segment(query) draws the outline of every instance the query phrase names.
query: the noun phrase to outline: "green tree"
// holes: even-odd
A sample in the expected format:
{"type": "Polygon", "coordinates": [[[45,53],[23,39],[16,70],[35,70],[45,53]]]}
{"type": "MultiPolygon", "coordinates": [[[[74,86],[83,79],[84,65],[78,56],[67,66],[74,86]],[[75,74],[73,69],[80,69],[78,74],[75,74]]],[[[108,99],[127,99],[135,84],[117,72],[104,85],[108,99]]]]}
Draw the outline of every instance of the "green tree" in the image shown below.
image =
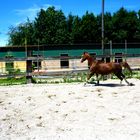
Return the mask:
{"type": "Polygon", "coordinates": [[[40,44],[58,44],[67,43],[68,39],[68,34],[67,29],[66,18],[61,10],[56,11],[54,7],[49,7],[46,11],[42,9],[41,10],[38,14],[37,19],[36,17],[34,24],[35,22],[36,33],[36,37],[40,40],[40,44]]]}
{"type": "Polygon", "coordinates": [[[15,27],[12,26],[8,29],[10,30],[8,34],[9,34],[9,40],[8,42],[10,42],[7,44],[12,45],[25,45],[25,43],[30,44],[34,44],[35,39],[34,38],[34,27],[33,22],[32,24],[29,20],[29,18],[26,23],[23,24],[19,24],[19,25],[15,27]]]}
{"type": "Polygon", "coordinates": [[[10,46],[15,45],[20,45],[21,43],[21,36],[17,27],[11,26],[9,29],[9,33],[8,31],[9,36],[8,45],[12,45],[10,46]]]}
{"type": "Polygon", "coordinates": [[[73,20],[73,26],[71,36],[72,42],[73,44],[77,43],[81,43],[81,34],[80,30],[81,22],[81,18],[77,16],[75,16],[73,20]]]}
{"type": "Polygon", "coordinates": [[[130,12],[129,13],[126,9],[122,8],[120,10],[116,12],[113,16],[113,21],[112,19],[113,24],[113,28],[112,39],[114,38],[114,41],[119,42],[124,42],[125,39],[132,41],[134,38],[134,34],[136,33],[137,27],[137,17],[136,12],[132,11],[130,12]]]}
{"type": "MultiPolygon", "coordinates": [[[[28,46],[29,45],[46,44],[59,44],[92,43],[97,43],[95,42],[101,43],[101,23],[102,23],[101,19],[101,14],[100,14],[96,16],[92,13],[86,12],[82,17],[76,16],[69,14],[67,19],[62,11],[63,10],[56,10],[55,7],[49,7],[48,9],[44,10],[45,9],[40,9],[34,21],[30,21],[28,18],[26,23],[22,23],[15,27],[13,26],[12,25],[9,29],[9,45],[25,45],[26,42],[28,46]]],[[[104,15],[104,29],[105,40],[103,41],[108,42],[110,39],[114,42],[122,42],[126,39],[130,42],[136,41],[140,42],[140,9],[137,13],[134,11],[128,11],[124,8],[120,8],[119,10],[112,15],[108,12],[107,11],[104,15]]]]}
{"type": "Polygon", "coordinates": [[[67,26],[68,36],[69,44],[72,44],[73,42],[73,32],[74,20],[75,16],[74,16],[70,13],[67,18],[66,23],[67,21],[67,26]]]}
{"type": "Polygon", "coordinates": [[[140,40],[140,9],[137,14],[137,31],[136,29],[135,36],[134,37],[135,41],[139,42],[140,40]]]}
{"type": "Polygon", "coordinates": [[[82,17],[80,29],[81,35],[81,42],[86,43],[91,43],[96,42],[99,40],[97,39],[98,33],[97,26],[97,22],[96,18],[93,13],[88,13],[88,10],[85,15],[82,17]]]}
{"type": "Polygon", "coordinates": [[[112,19],[111,13],[107,12],[106,12],[104,16],[104,24],[105,28],[104,26],[105,30],[104,32],[106,33],[104,33],[105,39],[106,44],[107,43],[111,40],[113,39],[112,36],[113,29],[112,31],[113,28],[112,19]]]}
{"type": "Polygon", "coordinates": [[[66,18],[63,12],[60,10],[61,11],[57,11],[55,17],[55,35],[54,33],[55,38],[54,43],[57,44],[68,44],[69,42],[69,38],[68,34],[67,23],[66,18]]]}
{"type": "MultiPolygon", "coordinates": [[[[112,36],[113,30],[112,16],[111,13],[107,12],[104,14],[104,42],[107,43],[114,38],[112,36]]],[[[102,24],[101,26],[102,22],[102,15],[100,14],[101,15],[97,15],[97,20],[96,18],[97,22],[97,26],[98,24],[97,29],[97,33],[98,35],[97,34],[98,40],[99,43],[101,41],[102,27],[101,29],[102,24]]]]}
{"type": "Polygon", "coordinates": [[[38,39],[40,44],[45,44],[46,43],[45,38],[45,34],[47,31],[46,21],[47,19],[46,20],[47,15],[45,10],[43,9],[41,9],[39,13],[38,13],[36,18],[35,19],[34,23],[35,31],[35,35],[36,39],[38,39]]]}

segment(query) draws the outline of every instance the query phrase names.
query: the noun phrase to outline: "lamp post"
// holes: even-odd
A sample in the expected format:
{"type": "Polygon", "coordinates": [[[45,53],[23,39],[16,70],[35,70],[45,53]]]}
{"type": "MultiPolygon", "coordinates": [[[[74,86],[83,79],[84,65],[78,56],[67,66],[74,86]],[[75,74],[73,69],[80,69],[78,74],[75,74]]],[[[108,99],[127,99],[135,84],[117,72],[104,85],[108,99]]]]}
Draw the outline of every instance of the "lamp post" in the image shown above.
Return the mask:
{"type": "Polygon", "coordinates": [[[104,0],[102,0],[102,53],[104,56],[104,0]]]}

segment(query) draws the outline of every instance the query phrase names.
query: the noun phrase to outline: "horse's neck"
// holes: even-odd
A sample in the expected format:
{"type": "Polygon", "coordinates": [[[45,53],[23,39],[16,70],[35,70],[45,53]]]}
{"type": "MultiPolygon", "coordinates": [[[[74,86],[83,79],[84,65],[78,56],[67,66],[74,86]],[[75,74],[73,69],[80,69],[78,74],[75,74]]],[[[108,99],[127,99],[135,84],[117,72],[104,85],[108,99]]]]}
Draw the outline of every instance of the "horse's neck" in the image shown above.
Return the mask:
{"type": "Polygon", "coordinates": [[[91,57],[88,57],[87,61],[88,59],[88,65],[91,66],[94,62],[95,64],[95,59],[91,57]]]}

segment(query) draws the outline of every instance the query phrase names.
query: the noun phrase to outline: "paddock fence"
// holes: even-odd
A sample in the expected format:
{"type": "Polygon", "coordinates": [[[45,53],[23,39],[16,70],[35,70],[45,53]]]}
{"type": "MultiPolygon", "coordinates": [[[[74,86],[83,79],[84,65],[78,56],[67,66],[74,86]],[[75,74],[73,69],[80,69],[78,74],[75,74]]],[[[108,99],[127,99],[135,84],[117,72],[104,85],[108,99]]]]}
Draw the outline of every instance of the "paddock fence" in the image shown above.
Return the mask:
{"type": "Polygon", "coordinates": [[[70,45],[66,44],[54,45],[32,45],[18,46],[14,46],[0,47],[0,76],[1,78],[8,77],[19,77],[24,76],[28,79],[31,79],[33,77],[38,77],[42,78],[47,77],[63,77],[66,75],[71,75],[77,73],[87,72],[88,70],[88,66],[87,61],[83,63],[80,62],[80,56],[85,50],[89,52],[90,54],[91,55],[97,59],[101,60],[103,57],[105,62],[109,62],[112,61],[116,62],[127,61],[131,68],[134,70],[140,71],[140,43],[128,43],[126,40],[125,43],[113,43],[111,40],[108,44],[104,44],[104,53],[102,53],[102,48],[101,43],[87,44],[76,44],[70,45]],[[99,55],[101,54],[106,54],[104,55],[99,55]],[[53,57],[48,57],[51,56],[53,57]]]}
{"type": "MultiPolygon", "coordinates": [[[[29,77],[29,78],[33,76],[43,78],[43,76],[49,76],[53,77],[69,75],[75,73],[83,72],[87,72],[88,70],[88,66],[87,62],[81,63],[80,60],[81,57],[79,56],[69,57],[71,56],[65,57],[61,56],[57,56],[55,57],[37,57],[17,58],[0,58],[0,77],[15,77],[24,76],[29,77]]],[[[140,70],[140,55],[139,53],[137,54],[130,54],[124,55],[126,54],[108,55],[96,55],[96,59],[99,60],[103,58],[107,62],[112,61],[119,62],[123,61],[127,61],[132,69],[133,70],[140,70]]]]}

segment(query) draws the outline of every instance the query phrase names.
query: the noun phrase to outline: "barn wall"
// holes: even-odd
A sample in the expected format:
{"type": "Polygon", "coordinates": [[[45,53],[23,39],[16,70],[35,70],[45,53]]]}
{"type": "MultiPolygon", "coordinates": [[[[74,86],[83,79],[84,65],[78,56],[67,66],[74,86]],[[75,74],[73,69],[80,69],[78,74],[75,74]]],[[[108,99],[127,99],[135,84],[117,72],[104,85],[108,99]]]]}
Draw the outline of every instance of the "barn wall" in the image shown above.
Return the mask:
{"type": "MultiPolygon", "coordinates": [[[[58,59],[56,60],[46,60],[42,61],[41,66],[42,64],[42,68],[43,70],[50,69],[48,70],[53,69],[61,69],[60,60],[58,59]]],[[[68,69],[70,69],[83,68],[87,67],[87,61],[83,63],[80,62],[80,59],[70,59],[69,61],[69,65],[68,69]]]]}
{"type": "Polygon", "coordinates": [[[0,62],[0,73],[5,73],[5,62],[0,62]]]}
{"type": "MultiPolygon", "coordinates": [[[[60,64],[60,60],[58,59],[54,60],[45,60],[41,61],[41,69],[44,70],[53,70],[62,69],[60,64]]],[[[87,61],[86,61],[83,63],[80,62],[80,59],[69,59],[69,67],[66,69],[78,69],[87,68],[88,66],[87,61]]],[[[126,58],[127,61],[130,66],[133,67],[140,68],[140,59],[139,57],[136,57],[132,58],[126,58]]],[[[20,71],[25,72],[26,70],[26,61],[14,61],[14,69],[20,69],[20,71]]],[[[6,63],[4,62],[0,62],[0,73],[5,73],[6,71],[6,67],[5,69],[6,63]]],[[[124,58],[123,60],[125,60],[124,58]]]]}
{"type": "Polygon", "coordinates": [[[24,61],[14,61],[14,69],[19,69],[23,72],[26,71],[26,62],[24,61]]]}

